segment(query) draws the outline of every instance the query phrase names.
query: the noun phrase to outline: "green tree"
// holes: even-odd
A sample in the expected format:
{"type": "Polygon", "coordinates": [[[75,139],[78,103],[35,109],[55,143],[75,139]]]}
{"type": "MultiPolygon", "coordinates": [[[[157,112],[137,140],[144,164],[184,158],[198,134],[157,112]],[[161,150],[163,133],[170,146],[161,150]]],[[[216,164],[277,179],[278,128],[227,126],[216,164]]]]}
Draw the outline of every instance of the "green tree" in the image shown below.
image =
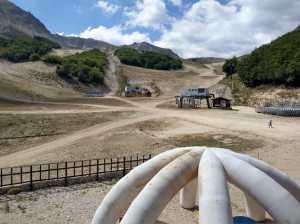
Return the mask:
{"type": "Polygon", "coordinates": [[[29,58],[29,61],[37,61],[41,59],[39,58],[41,58],[39,54],[35,53],[32,53],[29,58]]]}
{"type": "MultiPolygon", "coordinates": [[[[77,77],[80,82],[89,83],[95,82],[96,83],[102,83],[104,79],[103,72],[106,64],[107,58],[106,54],[102,52],[98,49],[94,49],[92,50],[81,53],[81,54],[77,53],[73,55],[67,56],[61,59],[61,64],[57,66],[57,74],[63,77],[69,78],[73,77],[77,77]]],[[[54,59],[50,57],[50,60],[54,59]]]]}
{"type": "Polygon", "coordinates": [[[226,60],[222,67],[222,71],[226,73],[226,77],[232,77],[232,75],[236,73],[236,67],[238,63],[237,58],[234,56],[233,58],[227,59],[226,60]]]}
{"type": "Polygon", "coordinates": [[[182,69],[182,63],[180,59],[174,58],[167,55],[149,51],[145,51],[139,52],[137,50],[129,48],[120,48],[115,51],[115,55],[117,55],[121,62],[125,64],[140,67],[151,69],[163,70],[178,69],[182,69]]]}
{"type": "Polygon", "coordinates": [[[278,38],[270,43],[271,44],[264,45],[256,49],[249,55],[241,59],[238,63],[237,70],[240,78],[242,82],[246,85],[252,87],[257,86],[263,84],[284,85],[291,86],[300,86],[300,30],[299,28],[278,38]]]}

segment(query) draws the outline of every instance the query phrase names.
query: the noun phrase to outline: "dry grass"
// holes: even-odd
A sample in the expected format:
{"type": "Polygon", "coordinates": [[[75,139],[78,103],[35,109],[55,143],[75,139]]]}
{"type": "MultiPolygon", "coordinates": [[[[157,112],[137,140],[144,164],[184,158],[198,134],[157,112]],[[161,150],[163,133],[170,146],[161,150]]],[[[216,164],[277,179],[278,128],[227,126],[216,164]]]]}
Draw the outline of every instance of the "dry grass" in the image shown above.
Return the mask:
{"type": "Polygon", "coordinates": [[[178,147],[199,146],[216,147],[221,148],[225,148],[241,153],[241,152],[245,152],[262,147],[262,142],[257,140],[251,139],[242,138],[236,135],[230,134],[226,134],[222,133],[218,134],[212,133],[208,133],[204,134],[182,135],[175,138],[170,139],[170,141],[178,147]]]}
{"type": "Polygon", "coordinates": [[[0,114],[0,155],[4,155],[10,153],[21,150],[27,147],[34,146],[38,144],[58,138],[63,135],[72,133],[77,130],[79,130],[98,124],[104,123],[118,118],[121,116],[126,116],[133,113],[131,112],[105,112],[101,113],[94,113],[72,114],[19,114],[14,115],[8,114],[0,114]]]}
{"type": "Polygon", "coordinates": [[[125,107],[132,107],[132,105],[120,100],[113,98],[86,97],[81,97],[83,98],[62,99],[58,101],[53,99],[52,102],[42,102],[38,103],[15,101],[11,101],[3,99],[0,99],[0,111],[8,111],[12,110],[17,111],[27,111],[42,110],[46,111],[57,110],[81,110],[92,109],[96,107],[93,105],[102,106],[125,107]]]}

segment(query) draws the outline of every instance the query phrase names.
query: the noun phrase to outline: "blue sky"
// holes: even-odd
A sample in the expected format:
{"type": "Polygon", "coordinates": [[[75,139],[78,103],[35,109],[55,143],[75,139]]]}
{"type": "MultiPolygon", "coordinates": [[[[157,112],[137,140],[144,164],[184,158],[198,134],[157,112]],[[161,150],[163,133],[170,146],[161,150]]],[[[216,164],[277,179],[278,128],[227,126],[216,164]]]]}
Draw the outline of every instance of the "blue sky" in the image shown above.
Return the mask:
{"type": "Polygon", "coordinates": [[[43,23],[51,33],[56,33],[100,40],[116,45],[128,44],[145,41],[160,47],[169,48],[184,58],[197,57],[226,57],[239,56],[250,52],[255,48],[267,43],[279,36],[292,30],[300,24],[300,0],[83,0],[9,0],[25,11],[29,11],[43,23]]]}

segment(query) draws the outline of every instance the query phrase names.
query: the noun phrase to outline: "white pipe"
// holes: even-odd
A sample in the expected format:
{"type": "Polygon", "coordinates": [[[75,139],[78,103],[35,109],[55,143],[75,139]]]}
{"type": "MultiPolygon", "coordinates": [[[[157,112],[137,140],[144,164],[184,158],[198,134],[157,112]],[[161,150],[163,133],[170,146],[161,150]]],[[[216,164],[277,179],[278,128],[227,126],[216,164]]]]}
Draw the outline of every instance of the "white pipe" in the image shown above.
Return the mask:
{"type": "Polygon", "coordinates": [[[196,200],[197,190],[198,180],[196,177],[195,179],[191,181],[185,186],[181,189],[180,194],[180,204],[183,208],[188,209],[194,208],[196,205],[196,200]]]}
{"type": "Polygon", "coordinates": [[[120,224],[151,224],[155,223],[155,222],[162,211],[168,203],[176,194],[180,189],[197,176],[197,170],[199,161],[202,154],[205,149],[200,147],[197,149],[185,154],[182,156],[176,159],[160,171],[144,188],[132,203],[122,220],[120,224]]]}
{"type": "Polygon", "coordinates": [[[225,155],[220,153],[217,155],[223,157],[222,160],[223,165],[227,173],[229,179],[232,183],[252,197],[257,202],[266,210],[277,223],[294,223],[292,224],[300,223],[300,205],[298,201],[285,189],[275,181],[260,170],[256,168],[242,160],[232,156],[223,156],[225,155]]]}
{"type": "Polygon", "coordinates": [[[256,221],[262,221],[266,219],[266,214],[265,209],[256,202],[252,197],[245,193],[244,192],[244,197],[246,209],[246,212],[247,216],[251,218],[256,221]]]}
{"type": "Polygon", "coordinates": [[[277,169],[262,161],[243,154],[236,153],[231,151],[227,149],[217,148],[212,148],[212,150],[217,150],[215,151],[226,153],[228,154],[236,157],[243,160],[243,161],[247,162],[258,169],[264,172],[278,183],[289,192],[293,195],[298,202],[300,202],[300,185],[296,182],[291,179],[288,175],[277,169]]]}
{"type": "Polygon", "coordinates": [[[94,215],[92,222],[92,224],[112,224],[116,223],[118,219],[133,199],[142,189],[151,178],[161,169],[175,159],[180,156],[190,151],[192,148],[178,148],[162,153],[156,156],[150,160],[133,169],[133,170],[120,180],[117,183],[109,192],[103,200],[94,215]]]}
{"type": "Polygon", "coordinates": [[[219,223],[230,224],[233,222],[232,216],[230,199],[229,194],[225,173],[221,162],[215,154],[209,150],[205,150],[201,159],[199,167],[198,174],[199,185],[201,184],[202,191],[201,196],[199,199],[199,212],[200,214],[199,223],[204,224],[215,224],[219,223]]]}

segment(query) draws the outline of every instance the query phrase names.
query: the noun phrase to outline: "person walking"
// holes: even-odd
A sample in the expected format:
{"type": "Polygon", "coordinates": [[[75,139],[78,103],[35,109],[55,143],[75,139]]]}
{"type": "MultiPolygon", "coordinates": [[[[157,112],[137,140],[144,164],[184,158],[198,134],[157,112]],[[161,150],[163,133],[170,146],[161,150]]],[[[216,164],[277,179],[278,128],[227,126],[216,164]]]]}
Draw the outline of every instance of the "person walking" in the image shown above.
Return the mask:
{"type": "Polygon", "coordinates": [[[272,120],[270,120],[269,123],[269,128],[273,128],[272,124],[272,120]]]}

